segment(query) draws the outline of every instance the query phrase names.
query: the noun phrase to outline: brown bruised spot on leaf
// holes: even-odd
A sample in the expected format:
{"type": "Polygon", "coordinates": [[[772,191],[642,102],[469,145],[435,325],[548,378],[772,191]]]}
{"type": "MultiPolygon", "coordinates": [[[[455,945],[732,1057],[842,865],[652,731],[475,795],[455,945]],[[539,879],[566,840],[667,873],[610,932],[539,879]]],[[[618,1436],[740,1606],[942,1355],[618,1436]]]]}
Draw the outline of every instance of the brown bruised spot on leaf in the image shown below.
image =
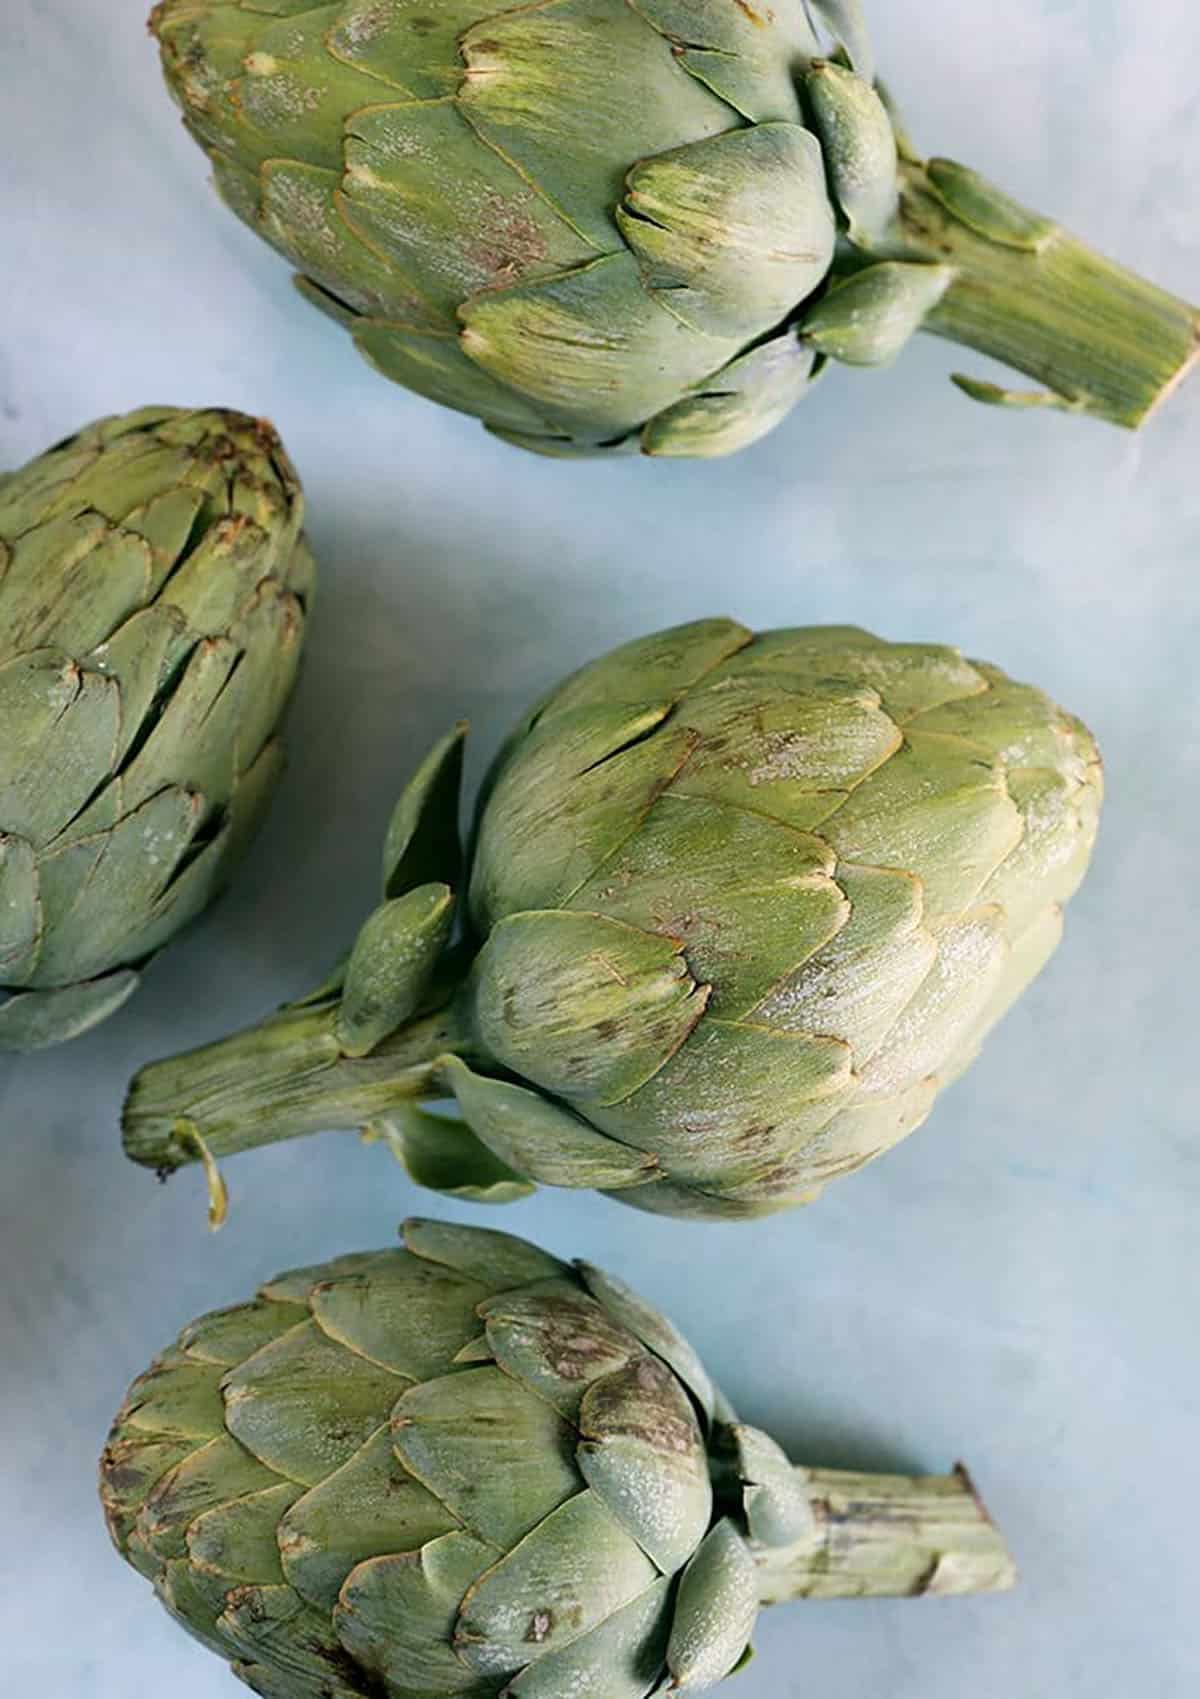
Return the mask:
{"type": "Polygon", "coordinates": [[[203,44],[198,35],[189,35],[182,49],[175,38],[162,39],[159,29],[160,22],[165,21],[166,5],[155,6],[149,20],[149,29],[156,35],[165,60],[170,61],[167,72],[177,78],[182,93],[188,104],[201,111],[207,111],[209,104],[209,92],[201,82],[201,74],[209,72],[209,61],[203,44]],[[188,72],[195,74],[189,78],[188,72]]]}
{"type": "Polygon", "coordinates": [[[765,28],[774,21],[774,14],[769,8],[765,17],[756,11],[746,0],[733,0],[736,6],[755,27],[765,28]]]}
{"type": "Polygon", "coordinates": [[[102,1475],[102,1486],[116,1495],[140,1485],[143,1477],[140,1470],[132,1463],[131,1455],[119,1456],[114,1449],[105,1452],[101,1465],[102,1475]]]}
{"type": "Polygon", "coordinates": [[[733,1147],[740,1149],[754,1149],[762,1143],[771,1139],[777,1130],[775,1123],[755,1122],[748,1125],[735,1135],[731,1141],[733,1147]]]}
{"type": "Polygon", "coordinates": [[[503,288],[519,280],[528,268],[544,260],[547,252],[546,237],[536,221],[516,200],[492,191],[487,195],[482,226],[476,240],[467,242],[464,251],[467,257],[482,269],[492,280],[492,287],[503,288]]]}
{"type": "Polygon", "coordinates": [[[101,1497],[106,1511],[122,1509],[121,1502],[128,1493],[135,1492],[146,1484],[147,1474],[139,1460],[143,1445],[141,1440],[126,1438],[111,1443],[105,1447],[100,1464],[101,1497]]]}
{"type": "Polygon", "coordinates": [[[654,1451],[685,1456],[695,1453],[701,1437],[690,1404],[671,1371],[657,1359],[646,1355],[629,1367],[595,1383],[589,1394],[585,1430],[595,1449],[602,1448],[603,1440],[617,1433],[641,1440],[654,1451]],[[637,1402],[630,1397],[629,1391],[631,1379],[639,1395],[637,1402]]]}
{"type": "Polygon", "coordinates": [[[547,1639],[553,1630],[555,1620],[553,1611],[543,1609],[534,1611],[531,1616],[523,1638],[526,1643],[540,1645],[547,1639]]]}
{"type": "Polygon", "coordinates": [[[598,1363],[612,1364],[615,1355],[623,1351],[632,1356],[633,1339],[612,1323],[599,1305],[589,1306],[585,1300],[574,1300],[548,1294],[538,1297],[535,1310],[521,1316],[518,1323],[522,1330],[536,1333],[546,1364],[559,1378],[569,1381],[594,1380],[594,1366],[598,1363]]]}
{"type": "Polygon", "coordinates": [[[263,1605],[261,1587],[254,1584],[243,1584],[229,1589],[224,1596],[226,1610],[230,1612],[244,1612],[252,1622],[260,1622],[265,1619],[266,1612],[263,1605]]]}

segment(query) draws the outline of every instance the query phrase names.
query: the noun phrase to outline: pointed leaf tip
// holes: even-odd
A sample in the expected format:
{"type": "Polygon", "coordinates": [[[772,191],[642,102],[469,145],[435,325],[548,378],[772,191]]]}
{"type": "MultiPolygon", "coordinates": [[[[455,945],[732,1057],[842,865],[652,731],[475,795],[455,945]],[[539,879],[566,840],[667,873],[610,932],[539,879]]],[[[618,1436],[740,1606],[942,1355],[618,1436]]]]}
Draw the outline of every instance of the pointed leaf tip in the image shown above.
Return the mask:
{"type": "Polygon", "coordinates": [[[440,957],[449,939],[453,918],[454,898],[448,884],[432,883],[415,888],[377,908],[361,929],[347,966],[336,1030],[343,1052],[353,1057],[365,1056],[415,1013],[428,990],[440,957]]]}
{"type": "Polygon", "coordinates": [[[462,850],[459,821],[464,744],[469,726],[460,720],[430,751],[407,784],[395,808],[386,835],[383,859],[383,883],[385,898],[396,898],[419,885],[437,880],[453,887],[459,883],[462,866],[462,850]]]}

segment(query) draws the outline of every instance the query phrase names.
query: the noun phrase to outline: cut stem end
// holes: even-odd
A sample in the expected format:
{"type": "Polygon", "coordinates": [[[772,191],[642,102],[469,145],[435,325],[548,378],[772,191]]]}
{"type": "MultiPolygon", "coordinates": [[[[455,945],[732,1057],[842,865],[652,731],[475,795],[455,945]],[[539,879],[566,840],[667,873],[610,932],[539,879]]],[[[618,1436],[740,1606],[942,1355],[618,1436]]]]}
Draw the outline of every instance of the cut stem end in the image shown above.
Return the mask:
{"type": "Polygon", "coordinates": [[[978,175],[948,160],[903,164],[901,206],[895,234],[898,253],[955,268],[955,280],[925,320],[923,329],[997,360],[1034,379],[1043,389],[1032,394],[969,378],[957,382],[974,399],[1010,406],[1048,405],[1087,414],[1130,429],[1139,429],[1200,363],[1200,311],[1095,252],[1050,221],[1030,213],[978,175]]]}
{"type": "Polygon", "coordinates": [[[966,1470],[960,1463],[949,1476],[916,1478],[824,1469],[801,1469],[817,1522],[812,1536],[794,1546],[775,1550],[755,1548],[761,1603],[774,1604],[802,1598],[946,1596],[1008,1590],[1016,1583],[1016,1565],[966,1470]]]}

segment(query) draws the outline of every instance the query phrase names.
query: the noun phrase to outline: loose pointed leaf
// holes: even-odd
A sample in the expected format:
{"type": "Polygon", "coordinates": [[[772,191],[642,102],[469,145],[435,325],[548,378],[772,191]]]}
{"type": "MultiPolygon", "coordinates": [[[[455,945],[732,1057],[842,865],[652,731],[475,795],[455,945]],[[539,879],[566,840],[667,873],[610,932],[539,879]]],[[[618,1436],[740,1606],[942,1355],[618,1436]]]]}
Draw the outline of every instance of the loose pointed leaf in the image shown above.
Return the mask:
{"type": "Polygon", "coordinates": [[[432,748],[409,782],[396,805],[386,835],[383,860],[383,888],[386,899],[398,898],[416,887],[438,881],[453,888],[459,881],[462,855],[459,822],[463,751],[467,728],[462,721],[432,748]]]}
{"type": "Polygon", "coordinates": [[[851,238],[858,246],[868,248],[885,233],[895,215],[898,204],[898,150],[890,116],[876,91],[862,78],[831,61],[821,61],[808,72],[804,85],[811,103],[835,202],[845,217],[851,238]]]}
{"type": "Polygon", "coordinates": [[[737,1424],[731,1431],[736,1449],[738,1471],[744,1483],[743,1500],[750,1539],[767,1546],[786,1546],[816,1534],[817,1526],[807,1486],[801,1472],[796,1470],[780,1447],[763,1431],[737,1424]]]}
{"type": "Polygon", "coordinates": [[[430,884],[417,887],[377,908],[359,933],[347,965],[336,1026],[339,1042],[347,1056],[365,1056],[415,1012],[426,994],[450,934],[455,898],[446,884],[430,884]]]}
{"type": "Polygon", "coordinates": [[[383,1140],[415,1184],[450,1196],[478,1203],[503,1205],[530,1195],[537,1189],[535,1183],[501,1160],[464,1122],[443,1114],[431,1114],[404,1103],[384,1117],[376,1117],[364,1130],[364,1138],[383,1140]]]}
{"type": "Polygon", "coordinates": [[[804,315],[801,332],[820,353],[852,365],[883,366],[895,358],[955,280],[952,266],[883,260],[838,282],[804,315]]]}
{"type": "Polygon", "coordinates": [[[806,0],[811,10],[830,30],[838,42],[845,50],[855,72],[870,85],[874,79],[874,61],[861,0],[806,0]]]}
{"type": "Polygon", "coordinates": [[[731,1521],[727,1517],[715,1525],[682,1575],[666,1659],[676,1688],[694,1691],[714,1684],[730,1673],[748,1645],[758,1613],[757,1577],[753,1560],[731,1521]]]}
{"type": "Polygon", "coordinates": [[[978,173],[952,160],[932,158],[926,166],[927,178],[937,195],[954,215],[991,242],[1035,254],[1048,244],[1057,233],[1058,227],[1052,220],[1030,212],[978,173]]]}
{"type": "Polygon", "coordinates": [[[646,1183],[657,1171],[653,1157],[606,1137],[570,1111],[531,1090],[476,1073],[458,1058],[447,1057],[440,1063],[441,1076],[453,1092],[469,1127],[510,1173],[525,1175],[540,1184],[617,1190],[646,1183]]]}
{"type": "Polygon", "coordinates": [[[131,996],[141,980],[138,973],[126,970],[58,990],[19,993],[0,1004],[0,1051],[32,1051],[54,1045],[81,1035],[107,1018],[131,996]]]}

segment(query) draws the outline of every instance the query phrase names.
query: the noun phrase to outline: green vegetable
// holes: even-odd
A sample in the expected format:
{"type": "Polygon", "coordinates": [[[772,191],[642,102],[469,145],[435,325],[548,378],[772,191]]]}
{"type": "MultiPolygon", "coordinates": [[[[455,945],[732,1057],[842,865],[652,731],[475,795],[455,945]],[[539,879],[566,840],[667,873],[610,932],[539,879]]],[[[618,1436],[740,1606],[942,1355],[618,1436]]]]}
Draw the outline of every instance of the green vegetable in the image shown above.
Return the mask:
{"type": "Polygon", "coordinates": [[[625,1286],[583,1262],[570,1265],[508,1235],[417,1220],[403,1228],[404,1249],[349,1255],[269,1281],[252,1302],[201,1318],[130,1388],[101,1461],[101,1492],[110,1531],[120,1553],[152,1582],[167,1610],[265,1699],[559,1699],[570,1693],[625,1699],[712,1686],[744,1660],[760,1604],[810,1597],[969,1593],[1011,1586],[1013,1564],[965,1475],[919,1480],[793,1467],[768,1435],[740,1424],[682,1335],[625,1286]]]}
{"type": "Polygon", "coordinates": [[[829,1180],[858,1168],[913,1130],[1058,944],[1063,908],[1087,867],[1101,796],[1100,760],[1088,730],[1041,694],[947,647],[887,643],[854,628],[802,628],[755,635],[729,620],[711,620],[660,633],[616,649],[556,687],[517,727],[485,782],[467,869],[456,841],[462,727],[431,752],[398,805],[384,851],[384,897],[343,966],[312,996],[232,1039],[144,1068],[127,1098],[124,1139],[130,1156],[159,1170],[331,1126],[362,1127],[389,1140],[419,1182],[463,1196],[504,1200],[540,1184],[597,1187],[641,1208],[692,1216],[753,1216],[808,1200],[829,1180]],[[459,1124],[414,1110],[417,1099],[456,1098],[459,1124]],[[447,924],[453,894],[461,896],[457,938],[447,924]]]}
{"type": "Polygon", "coordinates": [[[478,417],[505,439],[553,455],[639,449],[651,455],[712,456],[740,450],[779,423],[829,361],[885,364],[920,327],[1018,368],[1042,387],[1026,394],[963,378],[967,393],[995,403],[1051,405],[1136,427],[1197,358],[1197,310],[1113,265],[955,162],[915,158],[878,93],[859,0],[428,0],[162,0],[151,17],[168,82],[229,206],[298,268],[302,293],[349,329],[363,355],[387,376],[436,401],[478,417]]]}
{"type": "Polygon", "coordinates": [[[295,678],[314,573],[300,530],[304,504],[296,476],[269,424],[230,412],[150,408],[93,424],[0,481],[0,1052],[31,1049],[73,1037],[105,1018],[135,990],[142,965],[221,890],[261,819],[282,760],[275,729],[295,678]]]}

